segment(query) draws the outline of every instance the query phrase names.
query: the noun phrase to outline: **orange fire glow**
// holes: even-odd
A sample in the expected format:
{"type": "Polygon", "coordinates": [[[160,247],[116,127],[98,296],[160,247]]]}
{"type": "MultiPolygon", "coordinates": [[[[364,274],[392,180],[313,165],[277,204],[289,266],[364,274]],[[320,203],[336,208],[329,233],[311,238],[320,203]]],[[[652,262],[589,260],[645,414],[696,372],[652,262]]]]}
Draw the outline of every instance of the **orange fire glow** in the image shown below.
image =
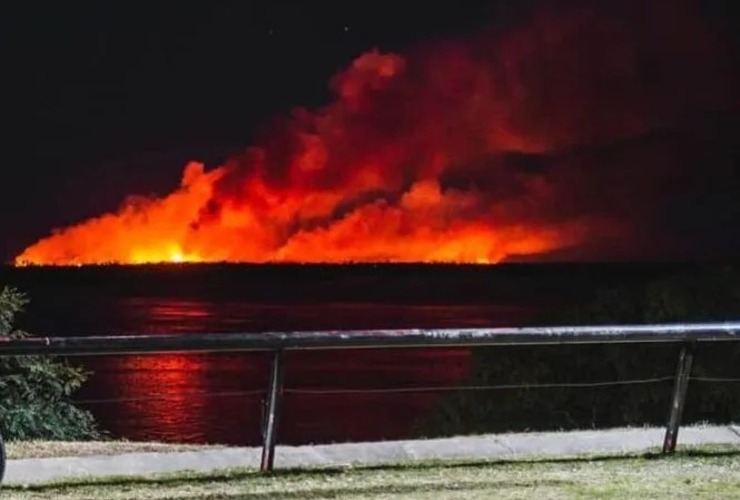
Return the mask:
{"type": "Polygon", "coordinates": [[[162,198],[131,197],[117,210],[62,229],[26,248],[15,260],[16,265],[56,265],[173,262],[444,262],[495,263],[520,255],[536,255],[578,245],[591,238],[628,237],[630,224],[618,213],[592,209],[595,190],[585,186],[601,166],[595,161],[569,162],[563,153],[645,134],[714,104],[726,94],[710,79],[717,63],[710,55],[712,42],[691,12],[671,5],[671,17],[656,16],[649,7],[624,11],[601,2],[585,2],[577,8],[539,13],[509,32],[483,35],[474,39],[420,48],[404,56],[370,51],[333,79],[334,102],[314,112],[300,109],[265,133],[263,140],[221,166],[209,169],[195,161],[186,166],[179,188],[162,198]],[[683,77],[702,72],[710,76],[700,81],[683,77]]]}

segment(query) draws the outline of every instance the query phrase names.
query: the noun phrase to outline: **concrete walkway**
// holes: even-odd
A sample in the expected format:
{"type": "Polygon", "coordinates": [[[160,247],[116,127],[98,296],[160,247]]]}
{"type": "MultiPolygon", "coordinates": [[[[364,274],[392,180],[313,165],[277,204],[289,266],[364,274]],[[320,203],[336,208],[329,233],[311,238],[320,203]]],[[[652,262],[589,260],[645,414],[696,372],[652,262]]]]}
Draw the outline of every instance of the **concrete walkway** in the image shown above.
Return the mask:
{"type": "MultiPolygon", "coordinates": [[[[367,465],[425,459],[473,459],[514,458],[530,456],[569,456],[586,453],[611,453],[640,451],[659,448],[662,444],[664,428],[625,428],[608,430],[536,433],[519,433],[421,440],[395,441],[306,446],[277,446],[275,467],[313,467],[347,465],[367,465]]],[[[121,455],[8,460],[4,484],[31,484],[78,477],[138,475],[189,470],[196,471],[212,471],[220,469],[240,467],[255,468],[259,466],[261,448],[220,448],[197,451],[166,453],[130,453],[121,455]]],[[[740,444],[740,426],[695,426],[680,429],[678,446],[704,444],[740,444]]]]}

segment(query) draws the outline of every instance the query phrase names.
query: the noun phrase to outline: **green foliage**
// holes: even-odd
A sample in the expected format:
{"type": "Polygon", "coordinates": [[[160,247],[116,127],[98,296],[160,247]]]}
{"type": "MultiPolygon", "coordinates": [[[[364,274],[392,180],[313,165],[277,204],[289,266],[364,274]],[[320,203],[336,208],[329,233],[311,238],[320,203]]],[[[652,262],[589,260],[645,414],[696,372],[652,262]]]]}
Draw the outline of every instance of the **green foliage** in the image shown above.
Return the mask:
{"type": "MultiPolygon", "coordinates": [[[[671,382],[667,382],[592,388],[528,388],[456,393],[443,400],[437,413],[420,424],[419,433],[425,435],[605,427],[628,425],[663,424],[668,414],[671,382]]],[[[466,385],[516,385],[630,380],[672,377],[676,368],[678,348],[675,344],[612,344],[606,345],[521,346],[476,349],[473,354],[473,371],[466,385]]],[[[598,291],[590,303],[561,311],[555,316],[536,320],[550,324],[590,324],[665,323],[685,321],[722,321],[740,319],[740,273],[733,266],[704,270],[624,288],[598,291]]],[[[740,384],[696,382],[690,384],[685,414],[685,421],[730,422],[740,420],[740,384]]],[[[740,378],[740,343],[699,344],[692,373],[696,377],[740,378]]]]}
{"type": "MultiPolygon", "coordinates": [[[[44,356],[12,356],[0,358],[0,425],[6,440],[21,439],[77,440],[99,438],[100,434],[90,413],[76,407],[71,400],[71,396],[87,379],[88,374],[79,368],[69,365],[65,360],[44,356]]],[[[14,316],[22,310],[27,301],[23,295],[14,289],[6,287],[0,291],[0,341],[29,337],[28,333],[13,329],[14,316]]]]}

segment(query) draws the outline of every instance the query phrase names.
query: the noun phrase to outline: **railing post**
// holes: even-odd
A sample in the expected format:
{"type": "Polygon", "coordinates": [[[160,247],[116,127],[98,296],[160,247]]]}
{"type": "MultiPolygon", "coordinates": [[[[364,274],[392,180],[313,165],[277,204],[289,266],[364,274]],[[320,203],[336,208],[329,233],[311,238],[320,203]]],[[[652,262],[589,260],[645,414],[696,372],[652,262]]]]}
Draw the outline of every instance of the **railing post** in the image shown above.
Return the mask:
{"type": "Polygon", "coordinates": [[[277,426],[279,416],[280,404],[280,398],[282,391],[283,354],[282,350],[276,350],[273,355],[267,401],[266,418],[263,435],[263,445],[260,469],[261,472],[268,472],[273,469],[275,450],[277,426]]]}
{"type": "Polygon", "coordinates": [[[665,454],[675,452],[679,428],[684,408],[686,395],[696,346],[696,342],[686,342],[680,350],[675,380],[672,393],[671,403],[668,420],[662,451],[665,454]]]}
{"type": "Polygon", "coordinates": [[[2,484],[3,476],[4,478],[5,464],[6,460],[4,443],[3,440],[1,432],[0,434],[0,485],[2,484]]]}

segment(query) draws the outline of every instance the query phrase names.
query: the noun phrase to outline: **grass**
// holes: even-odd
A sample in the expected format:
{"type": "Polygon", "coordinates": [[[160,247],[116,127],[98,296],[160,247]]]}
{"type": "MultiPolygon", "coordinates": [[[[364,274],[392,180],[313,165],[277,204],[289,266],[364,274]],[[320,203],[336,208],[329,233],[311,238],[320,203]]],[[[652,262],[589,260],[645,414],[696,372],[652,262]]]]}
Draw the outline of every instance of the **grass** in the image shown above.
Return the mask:
{"type": "Polygon", "coordinates": [[[138,478],[113,478],[68,482],[29,487],[4,487],[2,494],[3,499],[160,499],[220,498],[225,499],[313,499],[336,498],[367,499],[418,499],[435,498],[472,500],[494,498],[506,500],[536,498],[546,499],[581,498],[623,499],[680,498],[709,499],[740,498],[740,446],[706,446],[684,450],[670,457],[649,454],[499,461],[459,461],[429,462],[372,467],[283,470],[266,476],[246,469],[211,474],[185,473],[138,478]]]}
{"type": "Polygon", "coordinates": [[[102,455],[112,455],[124,453],[145,452],[167,452],[190,451],[214,448],[203,445],[188,445],[151,442],[140,442],[118,441],[69,442],[55,441],[13,441],[6,443],[8,459],[39,458],[102,455]]]}

